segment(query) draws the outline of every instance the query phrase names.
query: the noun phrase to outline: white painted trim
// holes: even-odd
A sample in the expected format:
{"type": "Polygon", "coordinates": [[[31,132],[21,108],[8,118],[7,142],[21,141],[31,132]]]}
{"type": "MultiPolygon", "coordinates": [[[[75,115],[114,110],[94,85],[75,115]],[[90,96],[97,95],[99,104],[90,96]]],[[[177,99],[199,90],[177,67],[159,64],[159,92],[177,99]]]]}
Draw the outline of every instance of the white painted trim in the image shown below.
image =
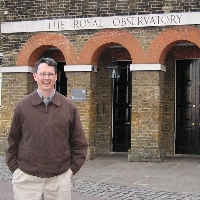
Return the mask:
{"type": "Polygon", "coordinates": [[[101,17],[79,18],[67,18],[38,20],[36,21],[24,21],[6,22],[2,22],[1,27],[1,33],[29,32],[52,31],[80,30],[95,29],[117,28],[140,27],[170,26],[174,26],[194,24],[200,24],[200,12],[182,12],[178,13],[167,13],[155,14],[135,15],[113,16],[101,17]]]}
{"type": "Polygon", "coordinates": [[[67,72],[81,72],[92,71],[93,69],[93,65],[65,65],[64,67],[64,71],[67,72]]]}
{"type": "Polygon", "coordinates": [[[145,71],[150,70],[148,71],[153,71],[157,70],[158,71],[162,71],[166,72],[166,66],[161,64],[130,64],[130,71],[145,71]]]}
{"type": "Polygon", "coordinates": [[[23,72],[28,73],[26,72],[34,73],[35,70],[34,67],[26,66],[13,66],[11,67],[0,67],[0,73],[10,73],[23,72]]]}

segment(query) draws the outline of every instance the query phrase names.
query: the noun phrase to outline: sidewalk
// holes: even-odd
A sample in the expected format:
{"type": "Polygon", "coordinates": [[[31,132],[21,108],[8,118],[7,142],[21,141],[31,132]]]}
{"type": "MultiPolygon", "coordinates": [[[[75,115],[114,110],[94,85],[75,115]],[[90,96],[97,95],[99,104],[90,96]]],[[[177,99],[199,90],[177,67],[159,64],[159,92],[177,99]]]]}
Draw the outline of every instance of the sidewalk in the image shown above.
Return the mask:
{"type": "MultiPolygon", "coordinates": [[[[99,157],[91,161],[87,161],[81,169],[72,179],[72,200],[110,200],[114,199],[125,200],[159,200],[163,199],[166,200],[170,199],[183,200],[200,200],[200,156],[184,155],[169,156],[161,163],[133,162],[127,162],[127,154],[113,154],[100,155],[99,157]]],[[[0,200],[13,200],[12,188],[10,176],[11,176],[4,163],[4,159],[1,155],[0,160],[0,200]]]]}

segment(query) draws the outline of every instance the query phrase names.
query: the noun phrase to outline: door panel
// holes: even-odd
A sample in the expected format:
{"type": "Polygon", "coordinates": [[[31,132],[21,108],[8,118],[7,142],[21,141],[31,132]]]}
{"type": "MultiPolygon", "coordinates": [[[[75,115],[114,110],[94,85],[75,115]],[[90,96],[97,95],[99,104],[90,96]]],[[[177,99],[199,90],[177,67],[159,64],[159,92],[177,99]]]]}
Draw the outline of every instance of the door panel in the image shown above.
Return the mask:
{"type": "Polygon", "coordinates": [[[116,152],[127,152],[131,147],[131,75],[129,67],[130,62],[124,62],[122,61],[117,64],[121,66],[121,70],[120,77],[117,81],[116,78],[113,83],[114,84],[113,95],[113,151],[116,152]]]}
{"type": "Polygon", "coordinates": [[[57,76],[56,87],[56,91],[57,91],[61,94],[65,96],[67,95],[67,79],[66,75],[64,71],[64,65],[67,63],[62,62],[58,62],[57,69],[57,76]]]}
{"type": "Polygon", "coordinates": [[[176,104],[176,130],[175,153],[182,154],[199,154],[199,115],[199,106],[200,108],[199,99],[199,60],[180,60],[176,62],[176,80],[177,86],[176,95],[177,99],[176,104]]]}

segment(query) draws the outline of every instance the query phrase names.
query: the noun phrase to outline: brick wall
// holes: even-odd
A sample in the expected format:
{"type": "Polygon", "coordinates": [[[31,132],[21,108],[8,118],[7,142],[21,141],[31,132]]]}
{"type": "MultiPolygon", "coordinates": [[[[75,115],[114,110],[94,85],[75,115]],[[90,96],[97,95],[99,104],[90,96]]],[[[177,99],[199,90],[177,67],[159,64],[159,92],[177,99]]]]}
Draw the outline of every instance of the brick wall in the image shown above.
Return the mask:
{"type": "MultiPolygon", "coordinates": [[[[16,66],[16,63],[22,64],[25,59],[27,65],[33,65],[34,61],[49,47],[53,47],[58,46],[68,64],[94,64],[98,66],[100,70],[98,73],[80,72],[71,73],[73,72],[66,73],[68,80],[68,98],[72,97],[70,93],[72,88],[81,89],[86,89],[87,95],[87,101],[75,103],[79,111],[89,145],[88,158],[94,158],[96,154],[111,151],[111,102],[112,82],[108,77],[105,67],[109,64],[110,58],[108,47],[114,44],[122,44],[127,48],[126,59],[131,60],[136,63],[159,63],[167,65],[167,72],[132,72],[132,147],[129,159],[134,160],[152,161],[159,160],[166,154],[173,154],[174,150],[174,132],[175,120],[174,116],[175,104],[175,97],[174,86],[175,72],[174,67],[175,59],[181,56],[185,58],[192,57],[191,52],[193,52],[194,57],[199,55],[199,50],[182,51],[184,50],[173,48],[174,43],[170,39],[179,40],[178,36],[184,40],[199,42],[199,36],[198,26],[178,27],[167,27],[126,28],[118,30],[93,30],[67,31],[51,33],[54,37],[55,42],[48,46],[48,42],[51,42],[51,37],[44,33],[37,35],[37,33],[26,33],[0,34],[1,43],[0,50],[4,53],[3,62],[3,67],[10,66],[16,66]],[[32,55],[31,60],[23,54],[18,57],[28,40],[28,48],[22,52],[32,51],[32,55]],[[61,48],[66,44],[68,45],[66,49],[61,48]],[[73,54],[67,54],[69,51],[68,46],[73,54]],[[35,36],[33,40],[29,41],[32,36],[35,36]]],[[[165,0],[161,1],[157,0],[148,1],[138,0],[110,0],[106,1],[86,0],[74,0],[61,2],[57,0],[47,1],[11,1],[5,0],[4,3],[0,2],[0,21],[12,21],[67,18],[124,15],[147,14],[152,13],[200,11],[199,0],[175,0],[177,1],[165,0]],[[3,11],[8,11],[8,14],[4,14],[3,11]]],[[[25,95],[33,91],[35,86],[33,80],[32,75],[28,73],[4,73],[2,85],[2,105],[0,133],[1,148],[0,153],[5,148],[8,132],[15,104],[25,95]]],[[[122,55],[118,53],[119,58],[122,55]]]]}
{"type": "Polygon", "coordinates": [[[160,147],[162,145],[161,141],[162,137],[162,125],[163,123],[161,106],[163,101],[163,91],[164,87],[163,86],[164,82],[163,80],[164,76],[164,72],[157,72],[159,71],[151,72],[152,71],[142,72],[138,71],[132,73],[132,118],[131,127],[132,131],[131,140],[131,149],[129,152],[129,161],[156,161],[160,160],[163,155],[160,147]]]}
{"type": "Polygon", "coordinates": [[[166,154],[171,155],[174,153],[174,142],[175,122],[175,59],[169,51],[165,61],[166,71],[164,74],[164,97],[162,106],[162,110],[163,114],[162,113],[163,122],[163,126],[162,130],[163,134],[163,146],[165,150],[166,154]]]}
{"type": "Polygon", "coordinates": [[[18,34],[14,33],[16,34],[8,34],[2,35],[2,41],[1,39],[2,44],[3,58],[2,65],[6,67],[7,66],[16,66],[16,63],[17,57],[23,45],[33,34],[34,33],[28,33],[23,34],[17,33],[18,34]]]}
{"type": "Polygon", "coordinates": [[[96,75],[97,78],[96,83],[97,103],[97,116],[96,118],[97,128],[96,132],[97,136],[97,145],[98,153],[103,153],[112,151],[111,150],[111,134],[112,126],[111,128],[112,110],[112,106],[111,102],[112,94],[112,80],[108,78],[108,74],[107,69],[104,68],[110,64],[110,58],[108,51],[109,52],[107,49],[101,56],[99,60],[98,66],[100,71],[96,75]]]}
{"type": "Polygon", "coordinates": [[[0,153],[1,155],[4,151],[5,147],[7,144],[7,139],[8,133],[10,126],[11,120],[16,103],[23,97],[33,91],[34,85],[34,81],[31,73],[2,73],[2,109],[1,113],[0,140],[0,153]]]}
{"type": "Polygon", "coordinates": [[[4,20],[8,21],[31,20],[53,18],[64,18],[87,17],[105,16],[122,15],[128,15],[149,14],[153,13],[174,12],[192,12],[200,10],[199,0],[189,0],[191,1],[183,0],[152,0],[148,1],[140,0],[108,0],[104,1],[90,0],[68,0],[64,1],[56,0],[51,0],[51,3],[47,0],[42,0],[32,1],[28,0],[20,1],[13,1],[5,0],[3,4],[4,10],[10,12],[4,16],[4,20]]]}
{"type": "Polygon", "coordinates": [[[68,98],[71,98],[71,91],[73,88],[80,89],[86,89],[86,96],[87,100],[84,102],[75,102],[80,114],[81,118],[89,145],[89,150],[88,155],[91,159],[95,157],[98,153],[106,152],[110,152],[111,140],[111,97],[112,83],[110,79],[108,79],[108,73],[106,68],[105,70],[105,66],[109,64],[110,58],[106,51],[101,57],[99,63],[98,62],[99,72],[97,73],[79,73],[67,72],[66,75],[68,79],[68,98]]]}
{"type": "Polygon", "coordinates": [[[67,93],[67,97],[71,99],[71,90],[74,89],[82,89],[86,90],[86,101],[80,102],[75,102],[76,105],[80,116],[89,146],[88,154],[88,158],[92,159],[92,158],[96,157],[97,152],[96,143],[96,92],[95,88],[96,86],[95,79],[95,75],[94,73],[90,73],[76,72],[77,73],[68,72],[66,74],[68,81],[67,88],[68,86],[67,93]]]}

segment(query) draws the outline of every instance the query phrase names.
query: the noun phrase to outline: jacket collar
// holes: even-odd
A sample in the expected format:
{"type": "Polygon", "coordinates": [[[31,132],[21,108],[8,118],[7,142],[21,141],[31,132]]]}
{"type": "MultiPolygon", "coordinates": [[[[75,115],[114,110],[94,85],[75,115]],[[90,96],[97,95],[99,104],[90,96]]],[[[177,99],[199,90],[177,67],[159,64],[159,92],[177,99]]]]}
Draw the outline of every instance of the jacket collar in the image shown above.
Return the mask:
{"type": "MultiPolygon", "coordinates": [[[[31,94],[30,99],[31,103],[34,105],[38,105],[43,102],[43,101],[39,95],[38,94],[36,90],[31,94]]],[[[51,102],[56,105],[59,106],[61,105],[61,101],[60,96],[58,92],[55,92],[54,96],[52,97],[51,102]]]]}

